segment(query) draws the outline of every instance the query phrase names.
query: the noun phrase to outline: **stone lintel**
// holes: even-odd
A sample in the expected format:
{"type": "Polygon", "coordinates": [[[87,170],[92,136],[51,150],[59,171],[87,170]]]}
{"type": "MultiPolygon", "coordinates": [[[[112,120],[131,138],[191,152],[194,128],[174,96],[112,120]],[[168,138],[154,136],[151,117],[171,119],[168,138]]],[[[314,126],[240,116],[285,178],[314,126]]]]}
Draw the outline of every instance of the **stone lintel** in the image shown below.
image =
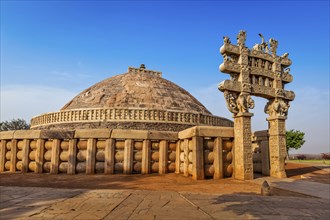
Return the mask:
{"type": "Polygon", "coordinates": [[[202,126],[198,126],[198,134],[199,136],[208,137],[234,137],[234,128],[230,127],[220,127],[202,126]]]}
{"type": "Polygon", "coordinates": [[[191,138],[195,136],[212,137],[234,137],[234,129],[231,127],[225,127],[207,126],[196,126],[179,132],[179,139],[182,139],[191,138]]]}
{"type": "Polygon", "coordinates": [[[74,137],[74,131],[68,130],[14,130],[12,131],[6,131],[0,132],[1,136],[0,135],[0,139],[49,139],[70,139],[74,137]]]}
{"type": "Polygon", "coordinates": [[[69,139],[74,138],[75,131],[71,130],[41,130],[40,137],[38,138],[45,139],[69,139]]]}
{"type": "Polygon", "coordinates": [[[131,130],[117,129],[113,129],[111,134],[111,138],[118,139],[148,139],[148,131],[146,130],[131,130]]]}
{"type": "Polygon", "coordinates": [[[110,138],[111,134],[111,129],[77,129],[74,134],[74,138],[106,138],[104,139],[110,138]]]}
{"type": "Polygon", "coordinates": [[[41,134],[41,130],[16,130],[15,129],[13,138],[16,139],[36,139],[40,138],[41,134]]]}
{"type": "Polygon", "coordinates": [[[148,139],[153,140],[178,140],[178,132],[162,131],[149,131],[148,134],[148,139]]]}
{"type": "Polygon", "coordinates": [[[1,131],[0,134],[0,139],[2,140],[4,140],[9,139],[7,140],[13,139],[14,135],[14,132],[16,131],[1,131]]]}

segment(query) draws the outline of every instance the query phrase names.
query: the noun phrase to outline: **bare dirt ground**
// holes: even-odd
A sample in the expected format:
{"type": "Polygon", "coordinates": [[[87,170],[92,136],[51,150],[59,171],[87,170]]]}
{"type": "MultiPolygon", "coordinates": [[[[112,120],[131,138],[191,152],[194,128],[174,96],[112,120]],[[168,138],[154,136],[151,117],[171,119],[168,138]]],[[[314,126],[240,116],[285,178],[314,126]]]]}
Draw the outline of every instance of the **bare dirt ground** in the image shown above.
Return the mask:
{"type": "MultiPolygon", "coordinates": [[[[2,173],[0,176],[0,186],[36,187],[65,188],[86,189],[124,189],[147,190],[178,191],[183,191],[201,193],[216,193],[221,194],[244,193],[260,193],[260,186],[254,182],[241,181],[230,178],[218,180],[211,179],[194,181],[189,177],[183,177],[182,175],[174,174],[159,175],[155,174],[147,175],[108,175],[98,174],[92,175],[78,174],[74,175],[60,174],[56,175],[27,173],[28,174],[13,173],[2,173]]],[[[330,184],[330,175],[328,171],[316,167],[308,164],[287,163],[286,167],[288,177],[291,178],[330,184]]]]}
{"type": "Polygon", "coordinates": [[[329,170],[330,172],[330,166],[314,164],[302,163],[287,163],[286,166],[286,172],[288,177],[291,178],[298,180],[298,179],[303,180],[322,183],[329,184],[330,184],[330,175],[329,170]]]}

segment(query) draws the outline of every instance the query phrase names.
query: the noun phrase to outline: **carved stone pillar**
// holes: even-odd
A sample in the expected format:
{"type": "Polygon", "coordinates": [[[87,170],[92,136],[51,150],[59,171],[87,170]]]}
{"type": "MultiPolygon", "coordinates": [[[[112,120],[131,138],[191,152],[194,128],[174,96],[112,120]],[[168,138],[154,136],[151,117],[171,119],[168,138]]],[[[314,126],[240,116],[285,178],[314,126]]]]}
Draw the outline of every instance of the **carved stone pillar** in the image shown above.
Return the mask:
{"type": "Polygon", "coordinates": [[[234,152],[235,157],[234,164],[234,178],[242,180],[249,180],[253,179],[253,162],[252,153],[251,130],[251,118],[253,115],[252,113],[244,112],[245,113],[240,113],[234,116],[234,139],[235,137],[234,152]]]}
{"type": "MultiPolygon", "coordinates": [[[[246,31],[240,31],[237,37],[237,45],[233,45],[228,37],[224,37],[224,45],[220,48],[220,52],[224,58],[224,62],[220,65],[220,71],[224,73],[230,74],[230,80],[225,80],[220,83],[218,89],[224,93],[228,110],[234,114],[235,143],[234,156],[234,176],[238,179],[253,179],[253,170],[251,140],[251,115],[248,110],[254,108],[254,102],[250,96],[252,95],[268,99],[269,100],[265,108],[265,113],[269,115],[269,127],[270,139],[269,137],[271,176],[279,177],[285,177],[284,161],[286,154],[285,120],[290,106],[289,102],[295,99],[295,95],[293,91],[288,91],[284,89],[285,84],[290,83],[293,79],[289,66],[293,63],[288,57],[288,52],[279,57],[276,53],[278,44],[277,40],[271,38],[267,44],[262,34],[258,34],[261,38],[262,42],[250,49],[245,46],[246,36],[246,31]]],[[[266,170],[267,166],[262,169],[266,170]]]]}
{"type": "Polygon", "coordinates": [[[287,117],[285,116],[270,116],[267,120],[269,123],[269,145],[270,167],[270,176],[280,178],[284,178],[286,177],[285,166],[285,159],[287,154],[286,145],[286,136],[285,121],[287,117]]]}

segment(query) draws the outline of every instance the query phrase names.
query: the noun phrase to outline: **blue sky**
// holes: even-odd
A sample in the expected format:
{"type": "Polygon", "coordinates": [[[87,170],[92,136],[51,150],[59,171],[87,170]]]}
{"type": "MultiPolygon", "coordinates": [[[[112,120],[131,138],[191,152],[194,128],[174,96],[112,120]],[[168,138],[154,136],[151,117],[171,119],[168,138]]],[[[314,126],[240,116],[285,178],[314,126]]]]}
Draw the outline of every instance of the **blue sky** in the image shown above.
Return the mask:
{"type": "MultiPolygon", "coordinates": [[[[214,114],[232,118],[226,107],[223,95],[217,89],[217,84],[229,77],[219,72],[218,67],[223,60],[219,53],[219,48],[222,44],[222,36],[228,35],[234,43],[238,30],[247,30],[247,45],[251,47],[261,41],[257,33],[262,33],[266,39],[273,38],[279,40],[278,55],[288,51],[293,62],[290,70],[295,80],[286,87],[296,92],[296,100],[292,102],[287,123],[287,129],[297,129],[306,132],[306,143],[302,149],[291,153],[316,153],[329,152],[329,1],[43,1],[1,1],[1,121],[19,117],[29,120],[32,116],[51,111],[57,111],[80,91],[106,78],[125,72],[129,66],[138,67],[142,62],[150,69],[162,71],[163,77],[172,81],[184,88],[194,95],[214,114]]],[[[266,129],[267,125],[263,111],[266,100],[256,98],[256,107],[252,111],[255,115],[252,120],[254,129],[266,129]]]]}

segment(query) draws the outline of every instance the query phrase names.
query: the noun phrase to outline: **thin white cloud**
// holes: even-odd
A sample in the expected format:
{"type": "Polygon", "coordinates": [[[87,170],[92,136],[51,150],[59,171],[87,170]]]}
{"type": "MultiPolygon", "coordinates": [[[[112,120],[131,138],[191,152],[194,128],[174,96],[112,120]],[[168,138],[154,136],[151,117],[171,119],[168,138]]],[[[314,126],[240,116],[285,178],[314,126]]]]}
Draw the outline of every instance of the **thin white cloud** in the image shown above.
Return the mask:
{"type": "Polygon", "coordinates": [[[32,117],[44,113],[48,112],[57,111],[63,106],[77,94],[77,92],[65,90],[65,89],[49,87],[45,87],[29,85],[14,85],[10,86],[6,86],[1,88],[1,111],[0,117],[1,121],[8,120],[15,118],[23,118],[29,122],[32,117]]]}
{"type": "Polygon", "coordinates": [[[93,76],[88,74],[82,73],[70,73],[65,71],[61,71],[53,70],[52,72],[51,70],[51,75],[54,79],[59,80],[67,81],[68,82],[73,80],[76,81],[84,80],[88,79],[92,77],[93,76]]]}

